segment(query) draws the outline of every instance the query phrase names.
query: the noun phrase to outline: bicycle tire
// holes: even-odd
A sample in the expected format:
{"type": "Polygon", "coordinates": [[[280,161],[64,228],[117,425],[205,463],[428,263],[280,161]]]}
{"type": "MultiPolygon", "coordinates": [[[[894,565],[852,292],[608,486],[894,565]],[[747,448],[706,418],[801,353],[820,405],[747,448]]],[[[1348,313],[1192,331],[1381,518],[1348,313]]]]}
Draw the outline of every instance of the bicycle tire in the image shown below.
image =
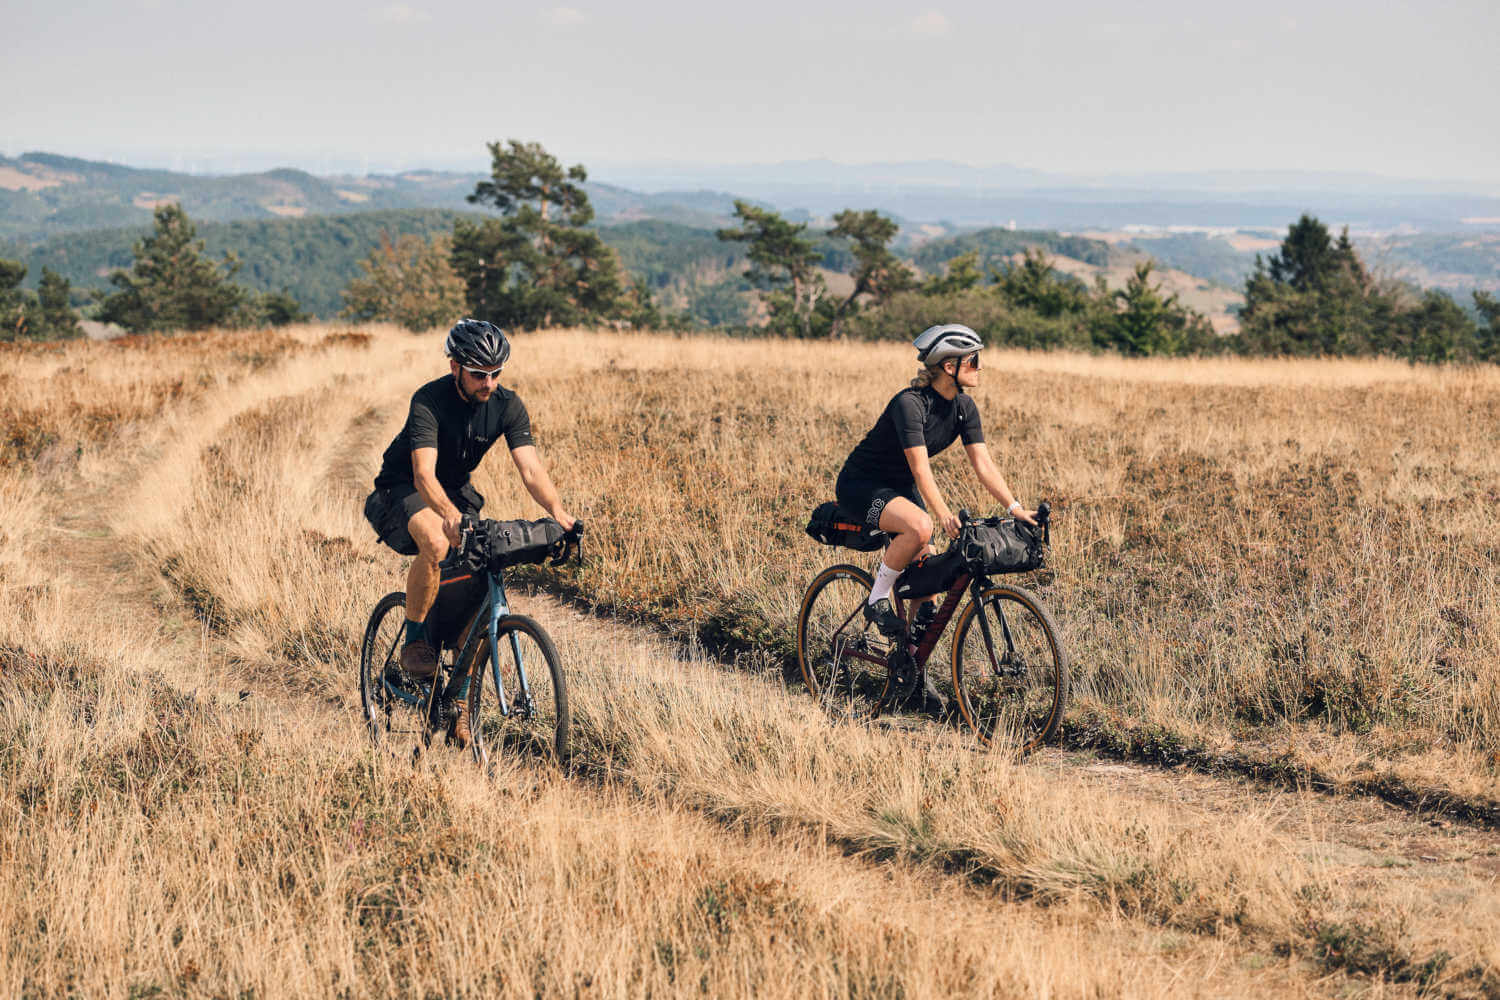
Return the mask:
{"type": "Polygon", "coordinates": [[[1030,752],[1054,737],[1060,727],[1069,687],[1068,656],[1052,617],[1034,594],[1019,586],[1002,585],[986,588],[977,600],[971,600],[958,617],[952,647],[952,675],[962,717],[987,748],[1000,740],[1015,742],[1020,752],[1030,752]],[[987,613],[993,646],[985,645],[982,626],[976,627],[980,613],[987,613]]]}
{"type": "Polygon", "coordinates": [[[524,615],[507,615],[498,620],[495,636],[483,635],[465,667],[469,670],[468,710],[473,758],[483,766],[488,764],[491,753],[511,741],[520,749],[567,767],[571,719],[565,681],[559,657],[550,635],[534,620],[524,615]],[[517,667],[517,649],[526,672],[531,704],[522,703],[517,667]],[[487,692],[486,677],[491,688],[503,683],[510,714],[500,714],[499,701],[493,690],[487,692]],[[489,651],[493,641],[499,641],[499,677],[489,651]]]}
{"type": "Polygon", "coordinates": [[[796,636],[798,665],[804,682],[816,701],[828,708],[837,699],[862,694],[877,702],[885,684],[885,661],[892,647],[891,642],[865,621],[862,611],[874,581],[866,570],[850,564],[837,564],[823,570],[815,576],[805,591],[799,607],[796,636]],[[845,658],[842,653],[849,649],[880,658],[880,664],[845,658]]]}
{"type": "Polygon", "coordinates": [[[417,704],[408,704],[393,693],[387,683],[388,678],[417,692],[419,685],[400,670],[399,653],[405,626],[405,596],[403,592],[392,592],[380,599],[372,610],[361,645],[359,684],[362,709],[371,741],[379,746],[394,732],[422,739],[427,735],[427,700],[421,699],[417,704]]]}

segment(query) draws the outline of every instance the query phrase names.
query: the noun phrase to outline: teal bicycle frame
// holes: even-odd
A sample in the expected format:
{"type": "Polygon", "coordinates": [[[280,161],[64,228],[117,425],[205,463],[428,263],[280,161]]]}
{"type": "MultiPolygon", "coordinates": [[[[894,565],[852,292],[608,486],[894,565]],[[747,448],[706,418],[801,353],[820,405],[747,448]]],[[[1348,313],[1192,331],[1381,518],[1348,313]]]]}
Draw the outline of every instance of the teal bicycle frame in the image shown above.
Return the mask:
{"type": "MultiPolygon", "coordinates": [[[[387,693],[412,706],[428,702],[429,725],[436,726],[441,705],[467,695],[470,676],[459,671],[458,666],[470,662],[479,641],[497,635],[499,619],[510,614],[502,570],[487,571],[487,595],[476,613],[476,619],[486,621],[484,629],[470,629],[463,647],[455,658],[454,665],[440,698],[432,698],[437,679],[416,691],[392,684],[390,678],[383,675],[380,680],[387,693]]],[[[499,642],[490,641],[490,667],[494,683],[494,693],[501,716],[510,716],[513,707],[507,700],[501,671],[499,642]]],[[[530,691],[518,635],[511,634],[510,643],[517,667],[519,690],[518,706],[530,706],[530,691]]]]}

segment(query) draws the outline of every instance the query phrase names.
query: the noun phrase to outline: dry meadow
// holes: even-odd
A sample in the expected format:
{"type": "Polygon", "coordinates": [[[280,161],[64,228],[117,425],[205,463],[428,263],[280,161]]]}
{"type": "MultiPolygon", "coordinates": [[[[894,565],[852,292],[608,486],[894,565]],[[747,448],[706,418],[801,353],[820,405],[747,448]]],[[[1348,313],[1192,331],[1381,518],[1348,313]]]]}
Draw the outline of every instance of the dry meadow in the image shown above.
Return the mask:
{"type": "MultiPolygon", "coordinates": [[[[852,554],[820,549],[801,530],[846,453],[912,368],[907,348],[559,331],[518,336],[506,381],[523,393],[553,478],[589,528],[584,568],[530,573],[516,601],[554,633],[575,711],[572,771],[506,758],[487,774],[445,748],[412,760],[371,746],[359,721],[355,663],[367,609],[401,582],[403,560],[378,546],[358,511],[413,388],[444,370],[439,337],[380,327],[305,326],[282,331],[0,349],[0,865],[0,993],[9,996],[979,996],[1500,995],[1500,607],[1497,603],[1500,372],[1370,362],[1158,361],[992,352],[977,396],[995,458],[1020,496],[1057,506],[1051,569],[1029,579],[1062,626],[1075,669],[1062,746],[1017,760],[937,722],[827,717],[785,672],[798,596],[815,569],[852,554]]],[[[538,516],[502,453],[475,476],[492,517],[538,516]]],[[[958,454],[936,462],[953,505],[988,511],[958,454]]]]}

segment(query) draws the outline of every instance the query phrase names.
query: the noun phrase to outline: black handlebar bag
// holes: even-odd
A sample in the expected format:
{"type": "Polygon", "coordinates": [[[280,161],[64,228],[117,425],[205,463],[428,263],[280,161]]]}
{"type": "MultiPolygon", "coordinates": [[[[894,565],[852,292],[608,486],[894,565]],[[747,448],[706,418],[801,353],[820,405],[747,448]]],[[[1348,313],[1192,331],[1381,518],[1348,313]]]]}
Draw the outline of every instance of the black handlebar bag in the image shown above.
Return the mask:
{"type": "Polygon", "coordinates": [[[484,549],[490,569],[502,569],[511,566],[541,562],[554,552],[565,533],[559,522],[549,517],[536,520],[486,521],[482,523],[484,549]]]}
{"type": "Polygon", "coordinates": [[[550,517],[533,521],[481,521],[476,525],[462,552],[455,553],[440,566],[439,591],[426,620],[428,638],[435,644],[454,645],[485,598],[488,572],[526,563],[539,563],[551,554],[564,533],[559,523],[550,517]]]}
{"type": "Polygon", "coordinates": [[[1037,569],[1045,564],[1044,530],[1021,521],[1007,520],[970,522],[962,530],[958,548],[962,553],[964,562],[977,571],[989,574],[1021,573],[1037,569]]]}

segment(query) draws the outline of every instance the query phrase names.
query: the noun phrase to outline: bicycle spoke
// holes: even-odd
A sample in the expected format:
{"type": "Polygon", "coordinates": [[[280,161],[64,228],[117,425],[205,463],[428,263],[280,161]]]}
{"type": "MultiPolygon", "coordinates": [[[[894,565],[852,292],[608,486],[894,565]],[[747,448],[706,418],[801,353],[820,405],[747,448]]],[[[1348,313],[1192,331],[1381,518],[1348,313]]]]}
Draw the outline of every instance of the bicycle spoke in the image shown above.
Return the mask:
{"type": "Polygon", "coordinates": [[[404,740],[424,735],[426,729],[427,685],[412,679],[400,670],[399,651],[405,628],[404,596],[396,593],[388,595],[379,602],[371,616],[361,648],[360,675],[361,700],[368,730],[373,740],[383,742],[394,736],[404,740]]]}
{"type": "Polygon", "coordinates": [[[478,663],[471,661],[471,667],[486,674],[479,698],[471,703],[470,727],[475,739],[475,755],[482,760],[485,753],[516,753],[566,761],[570,716],[560,663],[550,638],[534,621],[521,615],[501,618],[498,665],[491,658],[491,641],[487,638],[479,643],[478,663]],[[507,703],[502,710],[501,691],[507,703]]]}
{"type": "Polygon", "coordinates": [[[982,601],[965,610],[954,645],[953,671],[962,713],[984,743],[1013,745],[1028,751],[1052,736],[1059,724],[1067,689],[1066,655],[1049,617],[1031,594],[1018,588],[996,588],[986,592],[982,601]]]}
{"type": "Polygon", "coordinates": [[[870,591],[870,575],[856,566],[835,566],[821,572],[805,592],[798,618],[797,641],[798,662],[804,682],[820,706],[830,712],[856,694],[878,698],[884,683],[885,661],[891,646],[864,620],[863,609],[870,591]]]}

